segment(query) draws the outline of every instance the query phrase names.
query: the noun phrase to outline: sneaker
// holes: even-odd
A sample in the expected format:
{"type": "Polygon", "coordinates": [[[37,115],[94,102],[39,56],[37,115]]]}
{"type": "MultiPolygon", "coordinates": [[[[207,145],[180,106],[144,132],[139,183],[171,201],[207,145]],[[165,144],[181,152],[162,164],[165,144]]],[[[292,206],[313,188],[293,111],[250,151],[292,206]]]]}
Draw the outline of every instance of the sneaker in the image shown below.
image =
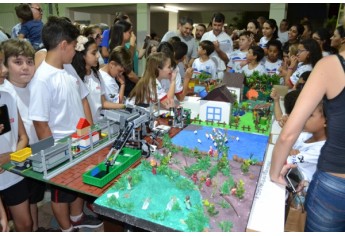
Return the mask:
{"type": "Polygon", "coordinates": [[[102,221],[97,218],[96,217],[84,214],[80,221],[75,222],[71,221],[72,224],[74,228],[97,228],[103,225],[103,221],[102,221]]]}

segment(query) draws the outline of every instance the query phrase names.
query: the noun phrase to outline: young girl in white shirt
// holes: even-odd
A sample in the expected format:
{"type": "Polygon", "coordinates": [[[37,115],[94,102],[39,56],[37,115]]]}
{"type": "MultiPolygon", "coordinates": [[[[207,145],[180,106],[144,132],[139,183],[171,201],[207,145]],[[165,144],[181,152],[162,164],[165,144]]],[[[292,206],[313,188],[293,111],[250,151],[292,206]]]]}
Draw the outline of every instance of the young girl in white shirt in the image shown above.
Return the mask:
{"type": "Polygon", "coordinates": [[[174,102],[174,98],[176,74],[176,70],[173,70],[171,66],[171,58],[162,53],[163,52],[158,52],[152,54],[147,58],[146,67],[143,77],[139,81],[134,88],[130,94],[130,102],[136,104],[144,104],[155,103],[159,101],[164,108],[169,108],[175,106],[174,102]],[[160,81],[165,78],[168,78],[170,81],[170,87],[167,93],[162,87],[160,81]]]}
{"type": "Polygon", "coordinates": [[[102,72],[98,72],[98,60],[99,56],[97,42],[91,37],[79,36],[78,39],[79,47],[76,48],[76,53],[73,59],[72,64],[80,78],[82,79],[89,91],[88,99],[94,123],[97,122],[101,119],[101,109],[119,109],[124,108],[123,104],[119,103],[119,94],[124,92],[125,80],[120,74],[124,71],[122,64],[126,64],[130,63],[130,53],[122,47],[115,48],[110,55],[110,64],[106,65],[106,70],[101,70],[102,72]],[[108,86],[110,83],[114,85],[114,92],[116,99],[110,99],[110,92],[111,88],[109,87],[105,90],[104,84],[101,78],[101,73],[105,75],[105,80],[109,81],[108,86]],[[117,58],[121,58],[120,63],[115,66],[112,61],[116,54],[117,58]],[[115,76],[121,84],[121,89],[115,89],[116,83],[115,79],[111,75],[115,76]],[[106,91],[108,91],[108,96],[109,100],[106,99],[106,91]]]}
{"type": "Polygon", "coordinates": [[[306,71],[311,71],[314,66],[316,65],[317,61],[321,59],[322,57],[321,47],[319,45],[314,39],[306,39],[299,43],[298,47],[298,51],[296,56],[290,56],[290,64],[284,78],[285,84],[291,89],[297,82],[302,73],[306,71]]]}
{"type": "Polygon", "coordinates": [[[259,42],[259,46],[264,49],[265,55],[267,54],[267,44],[270,40],[277,39],[278,37],[278,29],[276,21],[273,19],[269,19],[265,21],[262,28],[262,32],[263,36],[260,40],[259,42]]]}

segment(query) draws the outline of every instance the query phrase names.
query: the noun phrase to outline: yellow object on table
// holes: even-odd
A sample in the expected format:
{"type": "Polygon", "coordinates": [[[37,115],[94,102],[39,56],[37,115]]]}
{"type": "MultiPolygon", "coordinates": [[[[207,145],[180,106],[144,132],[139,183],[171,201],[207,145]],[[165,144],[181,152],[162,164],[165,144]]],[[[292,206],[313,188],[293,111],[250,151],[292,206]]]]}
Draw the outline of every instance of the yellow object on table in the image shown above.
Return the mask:
{"type": "Polygon", "coordinates": [[[10,157],[12,161],[21,162],[25,161],[28,157],[32,155],[32,151],[31,148],[27,147],[25,148],[20,150],[12,153],[11,152],[10,157]]]}

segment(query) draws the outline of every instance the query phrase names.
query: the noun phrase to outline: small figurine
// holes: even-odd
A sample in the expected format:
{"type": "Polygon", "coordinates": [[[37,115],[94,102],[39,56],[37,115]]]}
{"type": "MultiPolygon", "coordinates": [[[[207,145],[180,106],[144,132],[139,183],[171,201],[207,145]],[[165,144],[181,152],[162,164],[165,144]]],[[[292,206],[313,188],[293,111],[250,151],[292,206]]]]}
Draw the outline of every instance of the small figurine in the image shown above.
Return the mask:
{"type": "Polygon", "coordinates": [[[146,198],[144,201],[143,206],[142,204],[142,209],[145,210],[147,210],[149,206],[150,198],[146,198]]]}
{"type": "Polygon", "coordinates": [[[214,151],[211,145],[210,148],[208,152],[209,156],[212,157],[213,157],[214,153],[214,151]]]}
{"type": "Polygon", "coordinates": [[[241,139],[238,137],[236,137],[236,141],[239,141],[241,139]]]}
{"type": "Polygon", "coordinates": [[[185,198],[185,201],[184,201],[186,205],[186,209],[188,210],[192,209],[191,208],[190,196],[188,194],[185,198]]]}
{"type": "Polygon", "coordinates": [[[197,130],[196,131],[195,129],[194,134],[197,134],[197,130]]]}
{"type": "Polygon", "coordinates": [[[192,177],[190,178],[193,180],[194,184],[196,184],[198,180],[197,173],[193,173],[192,177]]]}
{"type": "Polygon", "coordinates": [[[210,187],[212,185],[212,181],[211,180],[210,175],[207,175],[207,177],[205,183],[207,187],[210,187]]]}
{"type": "Polygon", "coordinates": [[[152,172],[155,176],[157,172],[156,168],[157,170],[157,162],[153,159],[151,159],[150,164],[152,168],[152,172]]]}
{"type": "Polygon", "coordinates": [[[199,141],[197,142],[201,144],[201,140],[200,139],[196,140],[199,141]]]}
{"type": "Polygon", "coordinates": [[[168,203],[166,207],[166,210],[171,211],[174,204],[176,200],[175,196],[174,198],[173,196],[170,201],[168,203]]]}
{"type": "Polygon", "coordinates": [[[217,143],[215,142],[214,141],[214,146],[217,147],[217,143]]]}
{"type": "Polygon", "coordinates": [[[127,189],[130,190],[131,189],[131,185],[132,177],[130,176],[127,177],[128,182],[127,185],[127,189]]]}
{"type": "Polygon", "coordinates": [[[209,133],[208,135],[207,131],[205,135],[208,140],[209,138],[209,133]]]}
{"type": "Polygon", "coordinates": [[[214,140],[214,138],[212,134],[210,134],[210,137],[213,142],[214,140]]]}

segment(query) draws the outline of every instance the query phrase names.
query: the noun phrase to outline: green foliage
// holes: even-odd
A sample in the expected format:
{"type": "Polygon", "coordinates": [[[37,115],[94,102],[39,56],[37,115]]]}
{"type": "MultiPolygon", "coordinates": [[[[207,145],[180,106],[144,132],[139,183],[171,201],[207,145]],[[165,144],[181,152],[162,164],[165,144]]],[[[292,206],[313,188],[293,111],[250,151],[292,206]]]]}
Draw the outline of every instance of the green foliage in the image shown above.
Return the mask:
{"type": "Polygon", "coordinates": [[[167,165],[159,165],[157,168],[157,172],[158,174],[165,175],[167,173],[168,169],[169,169],[167,165]]]}
{"type": "Polygon", "coordinates": [[[207,211],[210,216],[214,216],[218,214],[220,212],[215,209],[215,205],[213,204],[209,204],[211,205],[207,206],[207,211]]]}
{"type": "Polygon", "coordinates": [[[172,209],[173,211],[177,211],[181,210],[181,207],[178,201],[175,201],[173,204],[172,209]]]}
{"type": "Polygon", "coordinates": [[[168,148],[172,145],[172,142],[170,137],[169,134],[164,134],[162,141],[163,143],[163,147],[168,148]]]}
{"type": "Polygon", "coordinates": [[[141,161],[142,167],[146,170],[151,170],[152,168],[151,163],[150,165],[150,161],[144,159],[141,161]]]}
{"type": "Polygon", "coordinates": [[[249,168],[251,164],[250,161],[251,160],[244,160],[240,167],[242,172],[245,174],[249,172],[249,168]]]}
{"type": "Polygon", "coordinates": [[[233,223],[229,221],[222,221],[218,224],[219,226],[223,232],[231,232],[233,227],[233,223]]]}
{"type": "Polygon", "coordinates": [[[217,204],[220,205],[222,208],[226,209],[230,208],[230,205],[227,201],[226,202],[223,198],[222,201],[217,204]]]}
{"type": "Polygon", "coordinates": [[[224,176],[230,176],[230,167],[231,166],[227,165],[220,170],[224,176]]]}
{"type": "Polygon", "coordinates": [[[220,192],[222,195],[226,195],[230,194],[230,189],[233,188],[233,187],[235,184],[232,176],[228,176],[230,177],[225,181],[223,183],[221,187],[220,188],[220,192]]]}
{"type": "Polygon", "coordinates": [[[149,217],[152,219],[159,221],[164,221],[169,214],[169,211],[166,210],[162,212],[158,212],[154,213],[154,212],[149,213],[149,217]]]}
{"type": "Polygon", "coordinates": [[[160,153],[157,151],[155,153],[154,151],[153,157],[158,160],[161,160],[164,156],[160,153]]]}
{"type": "Polygon", "coordinates": [[[195,189],[195,186],[193,182],[188,179],[184,178],[179,178],[177,182],[176,181],[176,186],[178,189],[185,190],[191,190],[195,189]]]}
{"type": "Polygon", "coordinates": [[[182,150],[181,150],[184,156],[186,157],[190,157],[192,155],[192,151],[188,148],[186,147],[182,147],[182,150]]]}
{"type": "Polygon", "coordinates": [[[171,153],[171,154],[175,154],[179,152],[180,151],[178,147],[174,145],[172,145],[169,147],[168,148],[171,153]]]}
{"type": "Polygon", "coordinates": [[[197,168],[197,169],[205,171],[209,169],[211,165],[211,161],[209,156],[206,156],[203,158],[198,159],[196,164],[197,168]]]}
{"type": "Polygon", "coordinates": [[[204,213],[203,208],[199,207],[195,210],[197,211],[192,211],[189,215],[188,213],[188,217],[185,221],[189,231],[194,232],[200,232],[204,231],[205,227],[209,224],[209,218],[204,215],[204,213]]]}
{"type": "Polygon", "coordinates": [[[217,164],[218,170],[222,170],[222,169],[227,167],[228,165],[229,167],[229,162],[226,156],[222,156],[219,160],[217,164]]]}
{"type": "Polygon", "coordinates": [[[122,202],[113,195],[107,198],[108,202],[108,203],[111,207],[112,206],[119,208],[124,209],[130,212],[131,211],[133,210],[134,206],[135,205],[131,202],[122,202]]]}
{"type": "Polygon", "coordinates": [[[218,167],[219,166],[216,165],[212,166],[209,172],[210,177],[211,179],[215,177],[217,175],[218,171],[218,167]]]}
{"type": "Polygon", "coordinates": [[[244,196],[245,191],[244,187],[244,183],[243,180],[239,180],[238,184],[237,185],[236,192],[236,196],[240,199],[242,199],[244,196]]]}
{"type": "Polygon", "coordinates": [[[186,174],[190,176],[199,171],[198,166],[195,164],[194,164],[190,166],[185,166],[184,169],[186,173],[186,174]]]}
{"type": "Polygon", "coordinates": [[[267,86],[270,86],[275,85],[280,83],[280,78],[279,76],[275,74],[271,75],[264,74],[260,75],[261,74],[257,71],[254,71],[251,76],[246,77],[246,82],[248,86],[248,87],[258,89],[267,89],[267,86]]]}
{"type": "Polygon", "coordinates": [[[200,82],[204,82],[209,79],[212,78],[212,75],[209,73],[205,71],[201,71],[201,73],[196,77],[198,78],[200,82]]]}

